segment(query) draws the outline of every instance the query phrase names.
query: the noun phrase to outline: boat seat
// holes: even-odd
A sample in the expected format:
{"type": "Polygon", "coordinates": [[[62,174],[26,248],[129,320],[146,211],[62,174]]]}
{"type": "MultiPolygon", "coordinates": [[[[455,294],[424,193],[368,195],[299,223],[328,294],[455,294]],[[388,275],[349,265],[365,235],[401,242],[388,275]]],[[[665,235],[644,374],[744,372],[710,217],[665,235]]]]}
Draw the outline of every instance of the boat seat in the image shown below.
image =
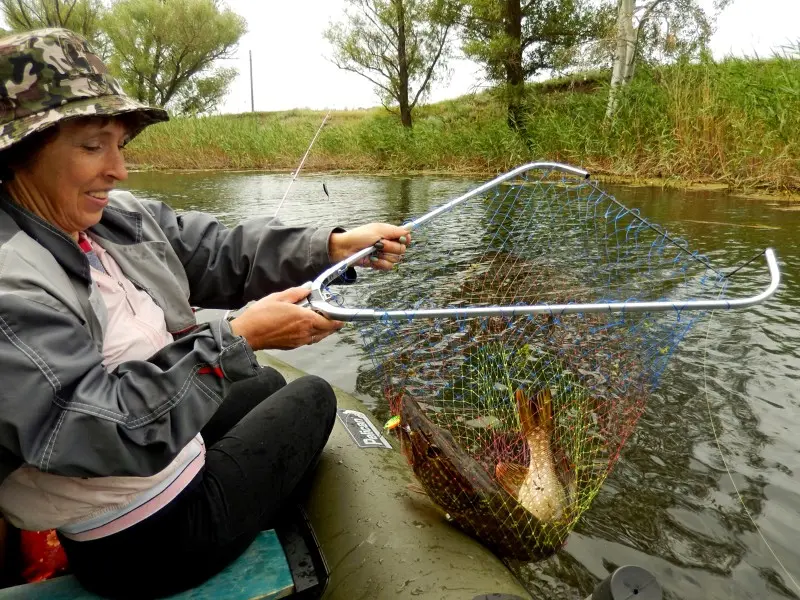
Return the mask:
{"type": "MultiPolygon", "coordinates": [[[[274,530],[261,532],[247,550],[237,560],[222,571],[198,587],[170,597],[177,599],[208,600],[224,598],[232,600],[276,599],[293,595],[294,585],[291,571],[278,536],[274,530]]],[[[26,584],[0,590],[0,599],[53,600],[94,600],[101,597],[86,591],[71,574],[42,582],[26,584]]]]}
{"type": "MultiPolygon", "coordinates": [[[[260,532],[254,541],[240,557],[215,576],[195,588],[169,597],[182,600],[269,600],[291,596],[297,600],[315,599],[320,597],[327,584],[330,574],[316,536],[305,512],[301,507],[297,506],[286,511],[284,519],[278,528],[260,532]]],[[[0,600],[97,600],[102,598],[84,589],[71,574],[45,581],[0,589],[0,600]]]]}

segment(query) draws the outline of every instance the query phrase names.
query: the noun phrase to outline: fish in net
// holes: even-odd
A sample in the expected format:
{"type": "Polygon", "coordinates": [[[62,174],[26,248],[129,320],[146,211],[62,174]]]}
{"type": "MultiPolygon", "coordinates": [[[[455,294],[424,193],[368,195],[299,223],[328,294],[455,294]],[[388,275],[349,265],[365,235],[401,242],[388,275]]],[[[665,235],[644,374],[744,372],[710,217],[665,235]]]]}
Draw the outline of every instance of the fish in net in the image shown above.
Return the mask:
{"type": "Polygon", "coordinates": [[[415,239],[402,263],[391,272],[368,272],[351,286],[334,285],[359,255],[326,271],[312,284],[311,306],[333,318],[355,321],[373,364],[375,380],[395,419],[401,448],[422,487],[450,521],[503,557],[531,561],[558,551],[611,472],[670,359],[684,336],[708,309],[745,307],[766,300],[777,286],[774,253],[765,251],[773,279],[768,289],[757,297],[726,300],[728,277],[710,261],[598,188],[581,170],[548,162],[522,166],[407,224],[415,239]]]}

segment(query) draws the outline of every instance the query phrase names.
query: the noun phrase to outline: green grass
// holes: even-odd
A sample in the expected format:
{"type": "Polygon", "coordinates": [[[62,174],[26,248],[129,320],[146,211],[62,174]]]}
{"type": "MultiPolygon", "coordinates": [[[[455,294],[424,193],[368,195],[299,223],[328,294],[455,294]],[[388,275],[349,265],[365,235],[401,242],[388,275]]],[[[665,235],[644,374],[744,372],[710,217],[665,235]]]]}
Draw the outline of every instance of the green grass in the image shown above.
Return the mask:
{"type": "MultiPolygon", "coordinates": [[[[489,174],[505,170],[529,160],[557,160],[582,166],[595,174],[637,180],[662,179],[668,183],[721,182],[733,189],[800,190],[800,62],[795,55],[762,60],[732,59],[671,66],[653,70],[641,69],[621,96],[618,113],[611,123],[604,119],[608,91],[607,74],[595,73],[529,85],[528,96],[529,127],[525,138],[507,129],[503,104],[489,91],[419,108],[415,113],[413,131],[403,130],[398,119],[381,108],[334,112],[304,166],[305,171],[334,170],[385,173],[439,172],[489,174]]],[[[266,169],[290,171],[296,168],[324,115],[324,111],[297,110],[271,113],[249,113],[198,118],[178,118],[147,130],[129,147],[129,161],[137,166],[161,169],[266,169]]]]}

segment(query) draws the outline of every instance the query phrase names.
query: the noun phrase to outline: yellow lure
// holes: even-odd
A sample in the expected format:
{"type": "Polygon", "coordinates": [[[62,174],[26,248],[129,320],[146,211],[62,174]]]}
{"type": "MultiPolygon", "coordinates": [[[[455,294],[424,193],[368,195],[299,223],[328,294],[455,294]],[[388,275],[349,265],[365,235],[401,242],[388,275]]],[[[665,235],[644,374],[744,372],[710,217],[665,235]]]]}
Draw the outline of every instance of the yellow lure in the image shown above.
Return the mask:
{"type": "Polygon", "coordinates": [[[386,422],[384,426],[384,430],[391,430],[399,426],[401,422],[400,415],[395,415],[386,422]]]}

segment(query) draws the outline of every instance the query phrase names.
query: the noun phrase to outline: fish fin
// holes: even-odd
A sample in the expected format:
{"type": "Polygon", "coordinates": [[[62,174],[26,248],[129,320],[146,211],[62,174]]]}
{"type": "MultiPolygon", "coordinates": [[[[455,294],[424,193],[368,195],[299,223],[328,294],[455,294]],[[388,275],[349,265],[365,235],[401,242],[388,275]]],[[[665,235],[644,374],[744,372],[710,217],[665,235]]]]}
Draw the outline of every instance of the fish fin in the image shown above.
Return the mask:
{"type": "Polygon", "coordinates": [[[551,433],[554,427],[552,403],[552,396],[549,388],[543,388],[537,392],[535,400],[539,425],[547,432],[551,433]]]}
{"type": "Polygon", "coordinates": [[[525,437],[536,428],[534,417],[530,400],[525,394],[523,390],[520,388],[515,391],[515,397],[517,404],[520,423],[522,432],[525,437]]]}
{"type": "Polygon", "coordinates": [[[495,468],[495,476],[502,487],[511,495],[515,498],[518,498],[520,489],[528,473],[528,469],[522,465],[515,463],[507,463],[499,462],[495,468]]]}

